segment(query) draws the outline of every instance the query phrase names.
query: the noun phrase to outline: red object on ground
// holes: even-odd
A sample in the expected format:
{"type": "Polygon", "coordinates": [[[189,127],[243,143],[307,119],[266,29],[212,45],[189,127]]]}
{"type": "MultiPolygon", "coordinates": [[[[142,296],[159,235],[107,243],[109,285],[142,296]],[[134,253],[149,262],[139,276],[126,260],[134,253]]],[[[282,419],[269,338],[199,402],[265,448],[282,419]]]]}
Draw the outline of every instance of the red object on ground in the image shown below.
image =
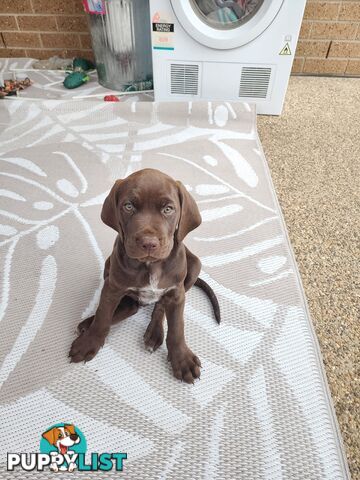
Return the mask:
{"type": "Polygon", "coordinates": [[[113,95],[107,95],[104,97],[104,101],[111,102],[119,102],[120,100],[117,96],[113,95]]]}

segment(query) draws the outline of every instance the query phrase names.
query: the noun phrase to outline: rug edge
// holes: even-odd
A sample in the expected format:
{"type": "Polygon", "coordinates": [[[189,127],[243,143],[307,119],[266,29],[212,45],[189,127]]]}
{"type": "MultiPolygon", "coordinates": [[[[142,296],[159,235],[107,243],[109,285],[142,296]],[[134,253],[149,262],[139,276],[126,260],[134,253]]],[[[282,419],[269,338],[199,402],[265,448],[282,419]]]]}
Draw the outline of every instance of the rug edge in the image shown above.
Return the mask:
{"type": "Polygon", "coordinates": [[[294,251],[291,243],[282,209],[277,196],[274,184],[272,179],[271,172],[259,135],[257,125],[257,115],[255,112],[255,138],[258,148],[262,154],[265,165],[265,174],[271,190],[272,199],[278,210],[281,227],[284,235],[291,259],[293,263],[299,286],[302,304],[305,312],[316,356],[316,360],[321,377],[323,392],[327,400],[327,407],[333,430],[335,439],[339,454],[340,463],[345,480],[351,480],[351,476],[347,458],[345,445],[342,437],[340,428],[332,398],[327,378],[326,372],[320,347],[312,319],[301,276],[298,267],[294,251]]]}

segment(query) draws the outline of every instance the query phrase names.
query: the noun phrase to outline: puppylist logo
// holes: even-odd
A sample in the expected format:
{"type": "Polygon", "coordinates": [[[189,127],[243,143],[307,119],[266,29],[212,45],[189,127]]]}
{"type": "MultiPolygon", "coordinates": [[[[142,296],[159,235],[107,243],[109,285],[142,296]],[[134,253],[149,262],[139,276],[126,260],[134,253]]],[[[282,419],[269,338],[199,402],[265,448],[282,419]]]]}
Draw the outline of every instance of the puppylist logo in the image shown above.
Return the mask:
{"type": "Polygon", "coordinates": [[[16,469],[21,469],[27,471],[42,471],[49,469],[54,472],[72,472],[76,470],[89,472],[96,471],[109,471],[114,469],[117,471],[123,471],[123,463],[127,458],[127,453],[91,453],[90,462],[86,462],[85,456],[87,449],[87,445],[85,437],[81,431],[75,425],[66,423],[60,423],[52,426],[42,433],[40,444],[40,453],[7,453],[7,471],[13,471],[16,469]]]}

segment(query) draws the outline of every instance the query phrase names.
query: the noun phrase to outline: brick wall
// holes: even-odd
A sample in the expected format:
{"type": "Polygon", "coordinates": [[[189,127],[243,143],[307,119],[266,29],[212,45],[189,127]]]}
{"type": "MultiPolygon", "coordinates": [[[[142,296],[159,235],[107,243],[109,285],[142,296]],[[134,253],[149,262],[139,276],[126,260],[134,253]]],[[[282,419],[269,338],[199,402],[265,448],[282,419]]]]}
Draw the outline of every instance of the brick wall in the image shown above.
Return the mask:
{"type": "Polygon", "coordinates": [[[91,59],[93,56],[89,31],[81,0],[0,0],[0,57],[22,57],[45,58],[55,55],[67,57],[80,56],[91,59]]]}
{"type": "MultiPolygon", "coordinates": [[[[0,0],[0,57],[26,56],[37,58],[46,58],[55,54],[70,57],[79,55],[88,58],[92,58],[91,43],[88,27],[81,0],[0,0]]],[[[293,73],[312,74],[360,75],[360,0],[308,0],[293,69],[293,73]]]]}
{"type": "Polygon", "coordinates": [[[306,8],[293,68],[293,72],[307,74],[320,74],[351,75],[360,76],[360,0],[330,0],[326,1],[314,0],[308,0],[306,8]]]}

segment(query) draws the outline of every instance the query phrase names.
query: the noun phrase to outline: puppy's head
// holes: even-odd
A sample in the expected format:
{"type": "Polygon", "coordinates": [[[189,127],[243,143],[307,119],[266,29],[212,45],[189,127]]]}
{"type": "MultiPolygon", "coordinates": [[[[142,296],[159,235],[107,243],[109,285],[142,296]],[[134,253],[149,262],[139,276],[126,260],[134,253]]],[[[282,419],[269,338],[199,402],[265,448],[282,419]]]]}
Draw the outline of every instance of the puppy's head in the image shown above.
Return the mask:
{"type": "Polygon", "coordinates": [[[153,262],[167,258],[174,247],[174,241],[181,242],[188,233],[201,224],[201,217],[197,206],[194,200],[184,187],[181,182],[176,182],[172,178],[157,170],[151,169],[145,169],[134,173],[125,179],[116,181],[104,203],[101,215],[103,222],[118,232],[128,256],[143,262],[153,262]]]}
{"type": "Polygon", "coordinates": [[[62,427],[55,427],[43,433],[42,436],[44,438],[52,445],[58,448],[61,453],[66,453],[68,448],[69,447],[80,442],[80,438],[75,431],[75,426],[71,424],[67,424],[62,427]]]}

